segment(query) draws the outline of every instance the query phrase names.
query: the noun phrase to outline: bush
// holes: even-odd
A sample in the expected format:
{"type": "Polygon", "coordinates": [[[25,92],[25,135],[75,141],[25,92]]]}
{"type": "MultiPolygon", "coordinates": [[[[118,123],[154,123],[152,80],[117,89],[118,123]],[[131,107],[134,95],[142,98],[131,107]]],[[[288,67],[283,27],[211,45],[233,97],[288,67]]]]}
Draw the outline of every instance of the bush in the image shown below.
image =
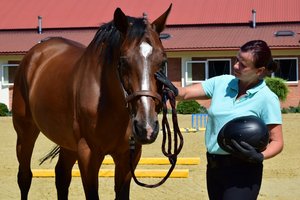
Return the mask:
{"type": "Polygon", "coordinates": [[[281,113],[285,114],[289,113],[289,109],[287,108],[282,108],[281,113]]]}
{"type": "Polygon", "coordinates": [[[288,108],[282,108],[281,112],[285,114],[288,113],[300,113],[300,106],[296,107],[291,106],[288,108]]]}
{"type": "Polygon", "coordinates": [[[285,101],[287,97],[288,92],[288,87],[283,79],[276,77],[266,77],[265,80],[266,83],[269,88],[277,95],[280,100],[281,101],[285,101]]]}
{"type": "Polygon", "coordinates": [[[7,106],[5,105],[7,104],[1,103],[0,104],[0,116],[9,116],[10,115],[10,111],[9,111],[7,106]]]}
{"type": "Polygon", "coordinates": [[[207,109],[199,104],[197,101],[193,100],[182,100],[184,101],[180,101],[177,105],[177,112],[180,114],[188,114],[203,113],[207,113],[207,109]]]}

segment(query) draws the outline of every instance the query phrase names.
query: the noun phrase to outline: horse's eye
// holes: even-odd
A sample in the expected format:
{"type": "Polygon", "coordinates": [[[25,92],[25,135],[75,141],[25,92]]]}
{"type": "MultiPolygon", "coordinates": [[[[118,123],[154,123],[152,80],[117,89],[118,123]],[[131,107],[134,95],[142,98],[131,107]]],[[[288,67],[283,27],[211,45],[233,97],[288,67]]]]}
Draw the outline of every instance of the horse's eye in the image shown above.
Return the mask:
{"type": "Polygon", "coordinates": [[[122,57],[124,56],[120,57],[120,65],[123,66],[127,63],[126,57],[122,57]]]}
{"type": "Polygon", "coordinates": [[[126,74],[126,70],[128,65],[128,59],[127,61],[126,57],[121,57],[119,63],[119,70],[123,76],[124,74],[125,72],[126,74]]]}

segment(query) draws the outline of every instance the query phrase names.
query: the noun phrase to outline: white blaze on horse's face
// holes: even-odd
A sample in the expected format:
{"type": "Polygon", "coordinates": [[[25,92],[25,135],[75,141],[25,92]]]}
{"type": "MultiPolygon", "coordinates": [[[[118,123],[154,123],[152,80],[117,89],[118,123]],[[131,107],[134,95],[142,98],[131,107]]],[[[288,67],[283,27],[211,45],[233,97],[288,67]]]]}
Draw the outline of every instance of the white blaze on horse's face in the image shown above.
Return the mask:
{"type": "Polygon", "coordinates": [[[143,77],[141,89],[144,90],[149,90],[149,74],[148,70],[149,68],[147,60],[148,56],[152,54],[152,51],[153,47],[146,42],[142,42],[140,46],[140,53],[142,56],[144,60],[143,65],[143,77]]]}
{"type": "MultiPolygon", "coordinates": [[[[150,90],[149,82],[150,80],[149,73],[149,69],[148,58],[152,53],[153,47],[149,44],[146,42],[142,42],[140,45],[140,53],[143,58],[143,69],[141,90],[150,90]]],[[[148,101],[147,97],[141,97],[141,100],[144,106],[146,115],[148,113],[149,113],[150,106],[149,103],[149,99],[148,101]]],[[[147,121],[147,134],[149,138],[150,136],[150,135],[153,131],[151,127],[147,121]]],[[[148,121],[148,116],[146,116],[146,117],[148,121]]]]}
{"type": "Polygon", "coordinates": [[[153,48],[151,45],[146,42],[142,42],[140,46],[140,52],[142,56],[146,59],[152,52],[153,48]]]}

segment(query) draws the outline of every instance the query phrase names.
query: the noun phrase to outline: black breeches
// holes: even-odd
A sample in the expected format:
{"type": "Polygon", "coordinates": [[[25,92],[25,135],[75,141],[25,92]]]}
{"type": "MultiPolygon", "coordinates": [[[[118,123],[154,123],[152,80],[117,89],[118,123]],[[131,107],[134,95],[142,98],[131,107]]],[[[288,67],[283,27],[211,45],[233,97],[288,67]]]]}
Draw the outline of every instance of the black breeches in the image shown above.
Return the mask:
{"type": "Polygon", "coordinates": [[[214,155],[208,154],[207,177],[207,187],[210,200],[256,200],[259,193],[260,188],[262,179],[263,165],[261,164],[253,164],[242,161],[234,157],[225,155],[214,155]]]}

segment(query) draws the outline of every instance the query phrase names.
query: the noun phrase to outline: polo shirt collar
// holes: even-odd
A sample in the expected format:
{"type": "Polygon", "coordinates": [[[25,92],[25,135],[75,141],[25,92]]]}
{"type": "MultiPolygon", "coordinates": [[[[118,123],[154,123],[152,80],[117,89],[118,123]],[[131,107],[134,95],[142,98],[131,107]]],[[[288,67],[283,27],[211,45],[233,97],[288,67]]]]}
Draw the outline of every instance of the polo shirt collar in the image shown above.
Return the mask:
{"type": "MultiPolygon", "coordinates": [[[[260,90],[264,87],[266,86],[266,84],[264,80],[261,80],[256,86],[246,91],[247,95],[252,95],[259,91],[260,90]]],[[[233,90],[235,90],[237,93],[239,89],[238,85],[239,79],[235,78],[234,80],[229,83],[229,87],[233,90]]]]}

